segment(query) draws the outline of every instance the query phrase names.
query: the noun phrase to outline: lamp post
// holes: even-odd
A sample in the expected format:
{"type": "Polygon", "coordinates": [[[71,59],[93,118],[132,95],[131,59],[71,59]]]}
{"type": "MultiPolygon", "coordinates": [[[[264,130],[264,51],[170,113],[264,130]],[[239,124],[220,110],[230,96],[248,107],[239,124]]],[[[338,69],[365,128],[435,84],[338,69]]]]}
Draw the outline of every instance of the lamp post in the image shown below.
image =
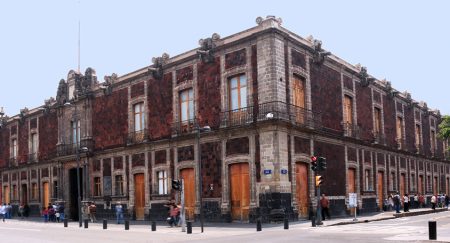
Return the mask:
{"type": "Polygon", "coordinates": [[[210,132],[211,128],[208,126],[200,127],[198,123],[196,125],[196,131],[197,129],[196,136],[198,152],[198,156],[199,176],[199,189],[200,213],[201,233],[203,233],[204,229],[203,207],[202,193],[202,168],[201,157],[200,138],[200,134],[203,132],[210,132]]]}

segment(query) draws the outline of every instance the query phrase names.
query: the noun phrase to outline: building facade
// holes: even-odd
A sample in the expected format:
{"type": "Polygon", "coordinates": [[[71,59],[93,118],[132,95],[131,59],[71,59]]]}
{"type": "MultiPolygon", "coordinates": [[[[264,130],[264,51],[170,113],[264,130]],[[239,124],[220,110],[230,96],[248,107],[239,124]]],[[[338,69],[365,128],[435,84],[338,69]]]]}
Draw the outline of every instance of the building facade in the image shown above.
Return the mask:
{"type": "Polygon", "coordinates": [[[135,219],[165,219],[168,214],[164,204],[171,199],[180,200],[179,193],[171,189],[172,179],[183,179],[187,214],[188,219],[198,219],[201,205],[206,221],[253,221],[259,216],[266,222],[286,213],[292,219],[308,218],[316,205],[314,174],[310,167],[310,157],[314,155],[326,157],[329,167],[321,174],[326,178],[320,190],[330,197],[332,215],[349,215],[348,193],[357,193],[359,212],[379,211],[387,195],[395,192],[427,195],[449,193],[450,171],[448,144],[437,137],[441,116],[438,111],[429,109],[425,102],[415,102],[409,93],[396,91],[388,81],[376,79],[368,74],[366,68],[349,64],[321,48],[321,42],[310,37],[303,38],[282,27],[280,19],[270,16],[257,19],[257,27],[223,38],[216,34],[200,41],[200,47],[171,58],[166,54],[153,59],[153,64],[120,77],[115,74],[105,77],[102,83],[98,82],[94,69],[88,68],[84,74],[72,71],[59,84],[56,99],[51,98],[41,107],[21,110],[19,114],[12,117],[2,117],[0,122],[0,179],[1,201],[12,204],[15,209],[22,203],[27,203],[36,216],[41,207],[53,201],[65,201],[68,216],[77,220],[77,197],[97,203],[98,213],[112,212],[116,203],[123,203],[135,219]],[[77,173],[82,186],[77,187],[77,173]]]}

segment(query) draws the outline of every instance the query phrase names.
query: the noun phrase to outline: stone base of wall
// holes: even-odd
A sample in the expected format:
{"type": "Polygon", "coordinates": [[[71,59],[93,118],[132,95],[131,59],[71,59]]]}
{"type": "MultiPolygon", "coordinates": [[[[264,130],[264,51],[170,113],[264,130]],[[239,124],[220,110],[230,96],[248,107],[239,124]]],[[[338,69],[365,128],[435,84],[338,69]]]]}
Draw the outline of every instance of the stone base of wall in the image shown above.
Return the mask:
{"type": "Polygon", "coordinates": [[[284,217],[287,217],[291,220],[298,220],[298,213],[295,213],[291,204],[292,196],[290,193],[271,192],[273,193],[263,193],[259,195],[259,203],[260,207],[255,209],[253,213],[249,215],[249,222],[256,222],[257,219],[260,218],[262,222],[280,222],[284,220],[284,217]]]}
{"type": "Polygon", "coordinates": [[[147,218],[151,221],[166,221],[166,220],[169,215],[169,208],[163,205],[166,205],[163,203],[154,203],[152,204],[151,205],[151,209],[149,209],[149,214],[145,216],[146,220],[147,218]]]}
{"type": "Polygon", "coordinates": [[[376,198],[363,198],[362,201],[362,206],[359,211],[360,214],[370,213],[379,211],[379,209],[377,203],[376,198]]]}

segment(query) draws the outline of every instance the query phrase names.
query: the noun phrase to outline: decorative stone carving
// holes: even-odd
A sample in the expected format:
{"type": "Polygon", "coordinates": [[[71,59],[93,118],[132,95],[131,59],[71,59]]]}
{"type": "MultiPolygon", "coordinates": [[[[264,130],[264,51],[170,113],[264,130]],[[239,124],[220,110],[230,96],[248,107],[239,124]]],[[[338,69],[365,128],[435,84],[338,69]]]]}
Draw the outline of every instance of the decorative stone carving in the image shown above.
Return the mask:
{"type": "Polygon", "coordinates": [[[118,77],[116,73],[112,73],[110,76],[106,75],[104,77],[105,82],[101,85],[101,87],[103,90],[105,95],[111,95],[112,93],[113,88],[113,84],[118,80],[118,77]]]}
{"type": "Polygon", "coordinates": [[[169,55],[167,53],[163,53],[161,57],[153,57],[152,60],[153,64],[152,66],[148,68],[148,70],[153,77],[153,78],[158,79],[158,80],[162,78],[163,74],[163,65],[165,65],[166,64],[168,59],[169,59],[169,55]]]}
{"type": "Polygon", "coordinates": [[[256,23],[259,25],[260,25],[267,21],[271,20],[275,21],[278,25],[281,25],[282,23],[282,19],[280,18],[276,18],[276,17],[272,15],[267,15],[265,19],[261,17],[257,17],[256,19],[256,23]]]}
{"type": "Polygon", "coordinates": [[[328,52],[322,49],[321,44],[322,46],[322,42],[320,40],[314,39],[313,42],[313,49],[314,47],[313,56],[313,61],[314,63],[319,65],[323,64],[324,61],[326,56],[331,55],[331,52],[328,52]]]}
{"type": "Polygon", "coordinates": [[[74,96],[76,99],[84,97],[89,95],[92,91],[92,87],[98,83],[97,81],[96,72],[94,69],[90,67],[86,69],[84,77],[83,75],[78,73],[74,73],[73,76],[75,80],[75,89],[74,96]]]}
{"type": "Polygon", "coordinates": [[[390,81],[388,81],[385,79],[383,79],[382,82],[385,83],[385,89],[388,94],[391,98],[395,97],[399,92],[394,89],[393,88],[390,81]]]}
{"type": "Polygon", "coordinates": [[[29,110],[27,107],[22,108],[24,109],[20,109],[19,118],[20,118],[19,122],[22,123],[25,121],[25,116],[28,114],[29,110]]]}
{"type": "Polygon", "coordinates": [[[57,104],[59,105],[63,105],[67,102],[68,98],[68,91],[67,84],[64,79],[61,79],[59,83],[58,88],[56,99],[57,104]]]}
{"type": "Polygon", "coordinates": [[[215,42],[219,40],[220,39],[220,35],[216,33],[214,33],[211,38],[201,39],[199,41],[200,48],[197,51],[197,53],[202,62],[207,63],[215,62],[214,61],[214,50],[216,46],[215,42]]]}
{"type": "Polygon", "coordinates": [[[366,87],[368,86],[375,81],[375,78],[370,77],[367,72],[367,68],[363,66],[361,66],[360,71],[358,75],[361,81],[361,85],[362,87],[366,87]]]}

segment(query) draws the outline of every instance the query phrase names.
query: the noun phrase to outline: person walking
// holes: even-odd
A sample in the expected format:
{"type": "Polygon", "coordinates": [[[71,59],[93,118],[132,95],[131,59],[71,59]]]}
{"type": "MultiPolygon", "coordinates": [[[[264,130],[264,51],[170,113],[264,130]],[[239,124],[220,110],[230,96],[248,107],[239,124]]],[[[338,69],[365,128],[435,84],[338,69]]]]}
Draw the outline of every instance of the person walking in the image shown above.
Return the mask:
{"type": "Polygon", "coordinates": [[[60,203],[58,207],[58,211],[60,215],[60,220],[63,221],[64,221],[65,216],[64,209],[65,211],[64,203],[60,203]]]}
{"type": "Polygon", "coordinates": [[[400,213],[400,203],[401,205],[400,196],[397,191],[396,196],[395,194],[393,199],[394,203],[394,207],[396,211],[396,213],[400,213]]]}
{"type": "Polygon", "coordinates": [[[6,206],[6,213],[5,215],[7,219],[11,219],[12,217],[12,207],[10,203],[9,202],[6,206]]]}
{"type": "Polygon", "coordinates": [[[0,217],[1,217],[3,222],[5,222],[6,212],[6,207],[7,207],[5,203],[2,203],[4,204],[0,206],[0,217]]]}
{"type": "Polygon", "coordinates": [[[115,207],[116,218],[117,220],[117,224],[121,224],[120,223],[123,219],[123,205],[122,207],[121,202],[118,202],[115,207]]]}
{"type": "Polygon", "coordinates": [[[49,217],[48,212],[48,207],[43,207],[42,211],[42,215],[45,223],[47,223],[49,218],[48,215],[49,217]]]}
{"type": "Polygon", "coordinates": [[[88,208],[90,220],[93,224],[96,220],[96,207],[95,203],[92,202],[92,204],[91,202],[88,208]]]}
{"type": "Polygon", "coordinates": [[[330,219],[329,206],[329,201],[325,194],[322,194],[322,196],[320,200],[320,204],[322,209],[322,220],[325,220],[325,214],[329,220],[330,219]]]}
{"type": "Polygon", "coordinates": [[[170,226],[170,227],[177,226],[179,221],[179,214],[180,212],[178,207],[176,207],[178,206],[174,204],[170,206],[169,218],[170,218],[168,222],[170,226]]]}
{"type": "Polygon", "coordinates": [[[417,194],[415,194],[413,200],[414,198],[414,206],[415,208],[419,208],[419,199],[417,198],[419,198],[417,194]]]}
{"type": "Polygon", "coordinates": [[[19,207],[19,212],[18,212],[21,219],[25,218],[24,217],[24,206],[22,203],[19,207]]]}
{"type": "Polygon", "coordinates": [[[407,194],[405,194],[403,198],[404,204],[404,212],[409,212],[409,208],[410,204],[409,199],[409,195],[407,194]]]}
{"type": "Polygon", "coordinates": [[[432,208],[434,211],[436,207],[436,197],[434,194],[431,198],[431,202],[432,208]]]}
{"type": "Polygon", "coordinates": [[[425,207],[425,199],[423,194],[420,194],[419,197],[419,207],[421,208],[425,207]]]}

